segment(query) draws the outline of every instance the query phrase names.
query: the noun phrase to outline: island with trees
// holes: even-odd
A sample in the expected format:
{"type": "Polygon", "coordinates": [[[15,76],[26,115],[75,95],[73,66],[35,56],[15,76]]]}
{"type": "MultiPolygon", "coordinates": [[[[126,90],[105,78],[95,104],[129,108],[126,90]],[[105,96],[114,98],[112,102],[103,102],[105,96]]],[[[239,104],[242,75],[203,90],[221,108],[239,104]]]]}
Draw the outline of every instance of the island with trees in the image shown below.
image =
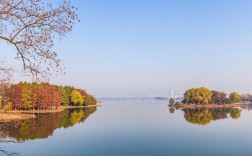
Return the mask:
{"type": "Polygon", "coordinates": [[[240,96],[237,92],[233,92],[228,95],[230,96],[227,96],[227,94],[223,92],[212,90],[211,92],[208,88],[202,87],[198,88],[196,88],[188,89],[184,94],[184,100],[180,102],[175,102],[175,100],[170,98],[169,105],[171,108],[175,107],[176,109],[197,108],[224,108],[241,107],[245,107],[249,104],[251,104],[251,100],[249,100],[250,96],[249,94],[245,96],[245,95],[240,96]]]}
{"type": "Polygon", "coordinates": [[[202,125],[207,125],[213,121],[223,119],[225,119],[229,117],[233,119],[240,119],[242,109],[251,110],[252,106],[251,104],[252,100],[252,95],[248,94],[239,95],[237,92],[233,92],[228,95],[223,92],[212,90],[211,92],[208,88],[202,87],[199,88],[195,88],[189,89],[184,93],[184,99],[181,101],[175,101],[172,97],[169,101],[169,109],[170,113],[174,113],[176,109],[177,110],[182,110],[184,113],[184,117],[186,121],[193,124],[202,125]]]}

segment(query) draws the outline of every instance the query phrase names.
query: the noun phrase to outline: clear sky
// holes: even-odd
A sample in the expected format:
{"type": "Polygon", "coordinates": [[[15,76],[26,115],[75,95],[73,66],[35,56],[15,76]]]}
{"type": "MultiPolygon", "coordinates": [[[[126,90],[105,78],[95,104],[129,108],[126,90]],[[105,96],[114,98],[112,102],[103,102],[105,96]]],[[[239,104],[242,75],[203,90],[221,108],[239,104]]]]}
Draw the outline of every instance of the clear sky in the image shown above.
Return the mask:
{"type": "MultiPolygon", "coordinates": [[[[145,0],[80,0],[74,2],[79,9],[79,15],[81,22],[76,24],[73,31],[62,41],[57,43],[55,48],[58,52],[60,57],[65,63],[67,75],[58,77],[52,77],[51,82],[64,85],[71,85],[85,89],[98,97],[110,97],[129,96],[148,97],[152,92],[163,93],[171,89],[181,95],[187,88],[204,86],[211,89],[220,90],[227,92],[236,91],[240,93],[252,93],[252,0],[246,0],[145,0]]],[[[3,49],[7,51],[15,50],[7,45],[3,49]]]]}

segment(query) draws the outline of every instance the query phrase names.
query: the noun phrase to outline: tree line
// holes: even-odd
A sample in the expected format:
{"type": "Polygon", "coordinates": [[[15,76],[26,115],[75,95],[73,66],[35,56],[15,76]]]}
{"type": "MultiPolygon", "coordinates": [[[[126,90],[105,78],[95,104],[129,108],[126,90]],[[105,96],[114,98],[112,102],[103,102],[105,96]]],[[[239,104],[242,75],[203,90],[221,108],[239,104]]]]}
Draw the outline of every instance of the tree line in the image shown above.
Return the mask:
{"type": "Polygon", "coordinates": [[[200,104],[229,104],[236,103],[240,101],[241,101],[240,96],[238,93],[234,92],[230,93],[228,97],[227,98],[227,94],[223,92],[212,90],[211,92],[208,88],[202,87],[198,88],[194,88],[187,90],[184,94],[184,98],[183,103],[200,104]]]}
{"type": "Polygon", "coordinates": [[[240,96],[237,92],[233,92],[228,95],[230,96],[227,96],[227,94],[223,92],[212,90],[211,92],[208,88],[202,87],[198,88],[194,88],[187,90],[184,94],[184,98],[183,103],[200,104],[229,104],[236,103],[241,101],[240,96]]]}
{"type": "Polygon", "coordinates": [[[17,84],[7,85],[2,85],[0,93],[0,106],[6,110],[14,109],[23,110],[29,110],[34,109],[39,110],[52,109],[56,109],[61,106],[66,106],[70,105],[72,106],[91,105],[97,103],[95,97],[85,92],[85,90],[74,88],[75,87],[54,85],[47,83],[38,83],[34,82],[34,83],[21,82],[17,84]]]}
{"type": "MultiPolygon", "coordinates": [[[[223,92],[212,90],[211,92],[208,88],[202,87],[198,88],[192,88],[187,90],[184,94],[184,99],[182,102],[182,103],[193,104],[201,105],[210,104],[230,104],[237,103],[241,101],[243,101],[244,98],[240,98],[244,96],[240,96],[237,92],[233,92],[228,95],[230,96],[227,96],[227,94],[223,92]]],[[[169,105],[173,105],[175,104],[175,100],[174,99],[170,99],[169,103],[171,104],[169,105]]]]}

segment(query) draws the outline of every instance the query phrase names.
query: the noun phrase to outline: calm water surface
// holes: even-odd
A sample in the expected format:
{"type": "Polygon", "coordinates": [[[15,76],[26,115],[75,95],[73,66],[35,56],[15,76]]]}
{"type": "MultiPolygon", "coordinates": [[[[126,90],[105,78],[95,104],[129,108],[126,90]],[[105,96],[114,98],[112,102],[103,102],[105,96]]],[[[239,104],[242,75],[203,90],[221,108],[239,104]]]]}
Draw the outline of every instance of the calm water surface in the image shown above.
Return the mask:
{"type": "Polygon", "coordinates": [[[0,143],[0,147],[4,147],[5,150],[13,151],[25,156],[53,156],[57,155],[90,156],[159,156],[176,155],[221,156],[226,155],[233,156],[237,155],[242,156],[252,155],[252,121],[252,111],[246,110],[241,111],[229,109],[221,110],[188,110],[184,111],[178,110],[173,111],[167,106],[168,100],[133,99],[129,100],[125,99],[102,99],[103,105],[95,109],[73,110],[66,111],[62,114],[46,115],[41,115],[35,120],[27,120],[18,125],[13,127],[9,126],[5,127],[4,134],[1,131],[1,137],[6,137],[6,134],[12,139],[20,141],[20,143],[0,143]]]}

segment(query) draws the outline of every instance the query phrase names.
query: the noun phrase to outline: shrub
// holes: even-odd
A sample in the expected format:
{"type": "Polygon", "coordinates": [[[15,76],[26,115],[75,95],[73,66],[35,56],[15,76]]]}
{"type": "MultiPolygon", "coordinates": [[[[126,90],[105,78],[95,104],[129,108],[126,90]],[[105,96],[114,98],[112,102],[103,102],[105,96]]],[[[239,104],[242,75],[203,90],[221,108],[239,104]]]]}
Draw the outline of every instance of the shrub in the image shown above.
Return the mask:
{"type": "Polygon", "coordinates": [[[169,106],[172,107],[174,106],[175,101],[172,97],[169,101],[169,106]]]}
{"type": "Polygon", "coordinates": [[[12,103],[11,102],[7,102],[9,103],[4,106],[4,110],[7,111],[12,110],[12,103]]]}

